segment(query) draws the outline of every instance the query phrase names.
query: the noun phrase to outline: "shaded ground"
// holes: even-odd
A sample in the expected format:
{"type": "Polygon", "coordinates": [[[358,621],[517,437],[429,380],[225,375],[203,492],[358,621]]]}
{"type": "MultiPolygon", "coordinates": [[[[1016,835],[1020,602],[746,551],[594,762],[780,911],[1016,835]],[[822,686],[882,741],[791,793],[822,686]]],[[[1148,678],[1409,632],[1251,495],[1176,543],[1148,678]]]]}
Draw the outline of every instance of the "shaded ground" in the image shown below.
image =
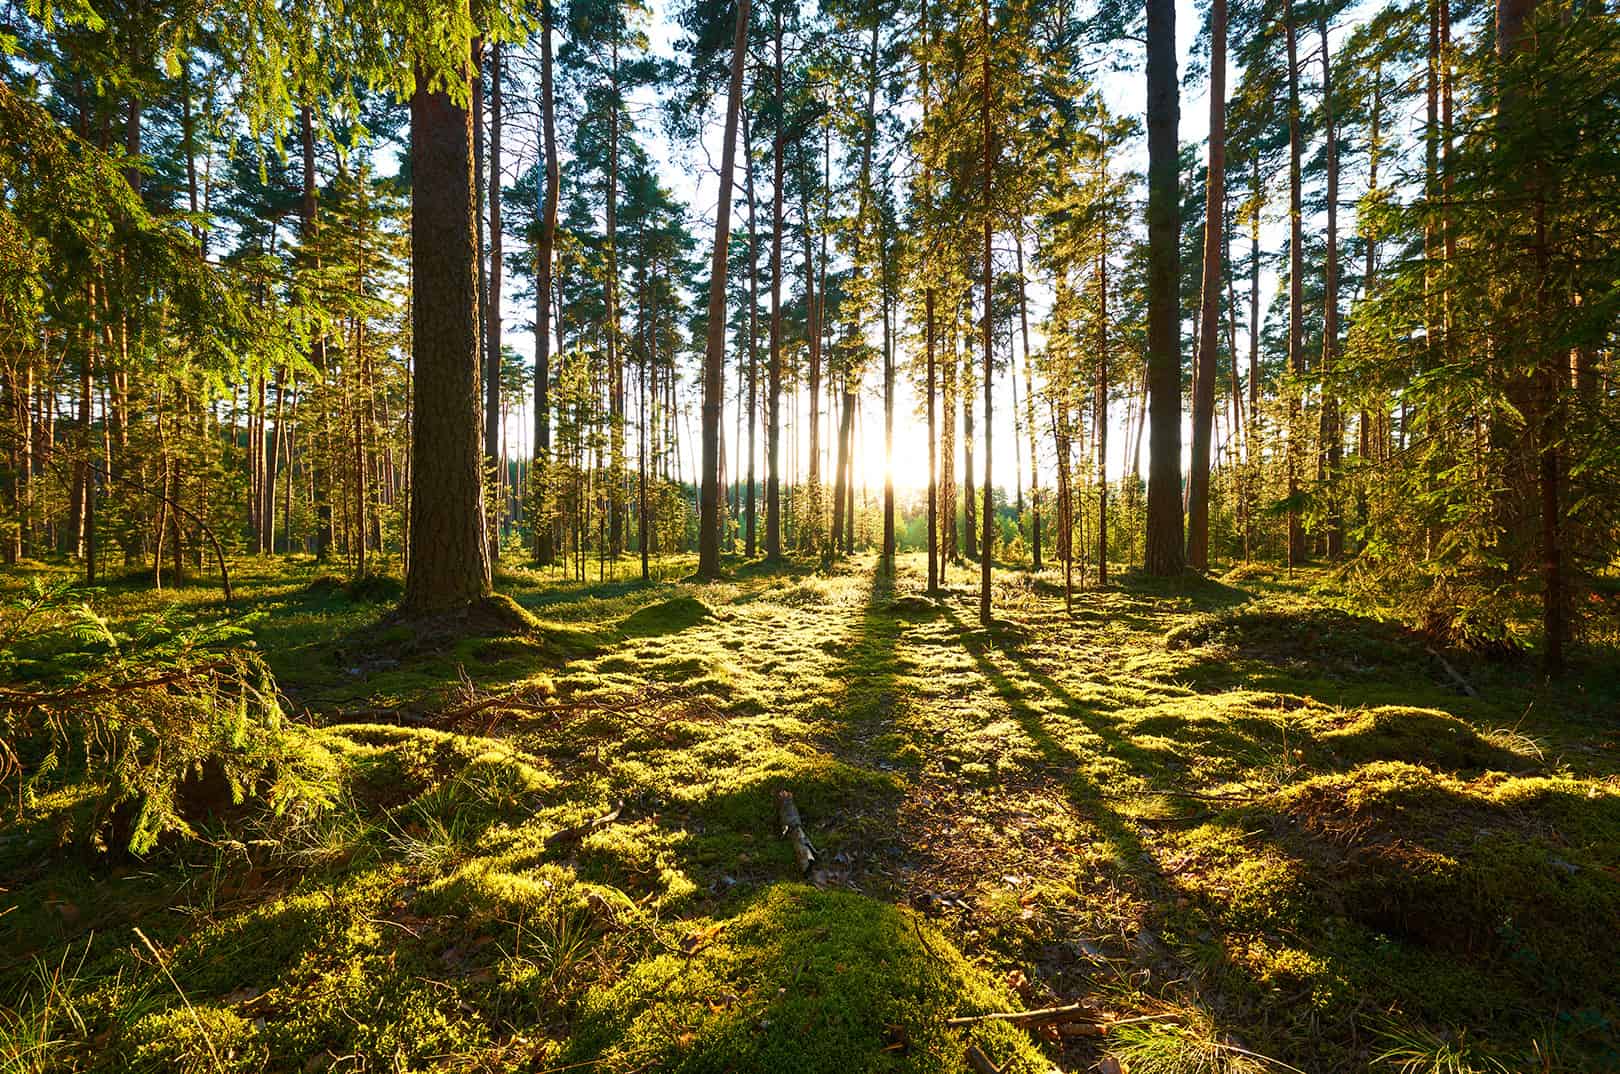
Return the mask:
{"type": "MultiPolygon", "coordinates": [[[[1239,584],[1124,585],[1078,595],[1072,615],[1047,580],[1001,573],[993,629],[978,626],[974,591],[921,599],[920,563],[907,559],[891,581],[868,558],[831,575],[746,569],[722,584],[559,583],[518,568],[500,586],[545,623],[530,635],[421,649],[373,624],[385,605],[293,571],[242,580],[259,639],[290,698],[311,712],[348,773],[337,808],[167,850],[140,865],[81,860],[67,846],[83,791],[46,795],[0,837],[0,989],[16,1013],[0,1025],[0,1055],[20,1054],[19,1069],[376,1070],[958,1070],[971,1044],[1008,1070],[1093,1069],[1109,1055],[1127,1070],[1620,1070],[1620,742],[1612,665],[1552,692],[1524,667],[1448,663],[1399,628],[1332,610],[1298,584],[1255,573],[1239,584]],[[1062,1031],[944,1024],[953,1015],[1082,1001],[1096,1013],[1062,1031]],[[812,885],[797,883],[792,850],[776,833],[775,793],[791,789],[821,857],[812,885]],[[492,690],[515,701],[440,720],[492,690]]],[[[131,615],[152,598],[129,593],[117,607],[131,615]]],[[[204,615],[205,590],[178,595],[204,615]]]]}

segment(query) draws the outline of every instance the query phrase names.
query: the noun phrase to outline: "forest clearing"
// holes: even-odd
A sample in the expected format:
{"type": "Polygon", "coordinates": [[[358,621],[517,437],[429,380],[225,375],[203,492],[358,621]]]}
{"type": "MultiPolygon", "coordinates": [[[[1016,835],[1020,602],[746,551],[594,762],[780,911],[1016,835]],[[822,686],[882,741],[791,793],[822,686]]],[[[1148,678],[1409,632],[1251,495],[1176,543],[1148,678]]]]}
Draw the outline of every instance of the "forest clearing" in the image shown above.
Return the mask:
{"type": "Polygon", "coordinates": [[[0,1074],[601,1074],[903,1071],[984,1074],[1620,1074],[1620,16],[1611,0],[11,0],[0,5],[0,1074]]]}
{"type": "MultiPolygon", "coordinates": [[[[355,595],[316,569],[241,568],[238,608],[282,686],[288,719],[246,751],[289,795],[276,808],[233,809],[205,772],[177,788],[192,838],[168,831],[142,859],[89,850],[100,787],[76,783],[37,797],[0,843],[0,947],[11,1006],[0,1039],[18,1070],[961,1070],[970,1046],[1001,1070],[1602,1070],[1615,1063],[1620,853],[1620,681],[1599,670],[1542,688],[1511,666],[1436,654],[1419,634],[1349,612],[1331,575],[1239,567],[1227,581],[1158,582],[1139,576],[1077,596],[1072,616],[1052,575],[1006,574],[994,628],[977,625],[971,589],[925,598],[921,557],[904,556],[890,579],[865,555],[832,572],[742,570],[720,585],[557,582],[520,567],[501,573],[501,589],[540,618],[527,632],[417,644],[408,631],[375,625],[396,586],[355,595]],[[806,876],[778,822],[777,793],[791,792],[816,857],[806,876]],[[1047,1026],[948,1019],[1077,1005],[1080,1009],[1047,1026]]],[[[106,601],[109,628],[122,636],[157,604],[128,587],[106,601]]],[[[171,593],[181,623],[212,618],[210,592],[194,586],[171,593]]]]}

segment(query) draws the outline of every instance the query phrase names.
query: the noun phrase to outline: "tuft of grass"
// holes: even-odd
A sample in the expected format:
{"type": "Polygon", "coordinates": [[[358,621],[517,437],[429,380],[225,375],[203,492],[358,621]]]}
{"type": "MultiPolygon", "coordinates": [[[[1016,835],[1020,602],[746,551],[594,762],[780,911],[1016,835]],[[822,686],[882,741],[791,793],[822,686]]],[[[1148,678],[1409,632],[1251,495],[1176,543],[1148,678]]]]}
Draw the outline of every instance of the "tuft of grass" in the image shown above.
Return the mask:
{"type": "Polygon", "coordinates": [[[1477,1041],[1470,1040],[1467,1032],[1440,1033],[1419,1025],[1392,1023],[1378,1030],[1378,1035],[1384,1043],[1384,1049],[1374,1057],[1373,1063],[1403,1074],[1508,1074],[1512,1068],[1499,1058],[1482,1049],[1477,1041]]]}

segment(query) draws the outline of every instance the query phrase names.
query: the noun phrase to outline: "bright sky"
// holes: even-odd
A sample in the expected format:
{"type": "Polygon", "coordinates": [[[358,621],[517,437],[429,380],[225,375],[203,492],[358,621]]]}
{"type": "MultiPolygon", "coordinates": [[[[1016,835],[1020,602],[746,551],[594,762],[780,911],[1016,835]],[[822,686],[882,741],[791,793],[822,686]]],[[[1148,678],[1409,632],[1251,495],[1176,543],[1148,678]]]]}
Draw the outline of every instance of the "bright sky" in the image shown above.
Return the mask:
{"type": "MultiPolygon", "coordinates": [[[[651,114],[653,99],[650,92],[632,105],[648,111],[637,135],[657,162],[665,185],[690,209],[692,229],[704,251],[712,245],[721,135],[718,123],[712,123],[703,150],[669,145],[651,114]]],[[[927,479],[926,424],[918,415],[919,398],[904,382],[896,388],[895,483],[902,494],[925,488],[927,479]]],[[[881,375],[868,377],[856,437],[857,486],[880,489],[884,471],[881,375]]],[[[1022,484],[1029,486],[1027,432],[1014,439],[1012,385],[1004,375],[995,386],[994,483],[1012,493],[1015,461],[1023,466],[1022,484]]],[[[1141,73],[1103,73],[1098,78],[1113,110],[1140,114],[1145,96],[1141,73]]],[[[532,315],[532,304],[507,295],[504,341],[532,361],[533,338],[523,325],[532,315]]],[[[671,58],[678,33],[668,15],[678,0],[651,0],[652,19],[647,29],[654,53],[671,58]]],[[[1207,131],[1207,93],[1184,90],[1179,134],[1183,143],[1201,140],[1207,131]]],[[[505,167],[511,176],[534,159],[532,132],[511,129],[533,120],[515,117],[508,129],[505,167]]],[[[1201,21],[1190,0],[1177,0],[1178,67],[1184,73],[1201,21]]],[[[737,408],[735,399],[728,399],[724,420],[727,480],[743,478],[747,464],[737,454],[737,408]]],[[[1117,402],[1112,407],[1109,473],[1122,474],[1129,448],[1123,427],[1125,405],[1117,402]]],[[[681,421],[682,436],[699,431],[695,359],[687,359],[682,372],[683,402],[692,412],[681,421]]],[[[1032,281],[1030,292],[1031,343],[1037,352],[1043,347],[1038,325],[1045,312],[1049,293],[1032,281]]],[[[526,412],[513,421],[507,435],[514,451],[526,451],[532,422],[526,412]]],[[[1043,488],[1052,488],[1054,463],[1049,437],[1039,437],[1043,488]]],[[[687,480],[694,478],[695,442],[682,446],[680,465],[687,480]]],[[[1138,145],[1119,163],[1122,168],[1143,168],[1145,147],[1138,145]]],[[[764,428],[759,429],[756,468],[761,483],[764,476],[764,428]]],[[[800,427],[797,455],[802,474],[807,448],[807,428],[800,427]]],[[[793,451],[788,442],[796,431],[789,426],[784,436],[784,481],[793,451]]],[[[823,451],[829,451],[832,438],[829,415],[823,414],[823,451]]],[[[1020,425],[1023,412],[1022,353],[1017,356],[1020,425]]],[[[982,480],[983,448],[976,451],[975,480],[982,480]]],[[[737,376],[728,368],[728,393],[736,395],[737,376]]],[[[1271,276],[1261,283],[1268,297],[1277,282],[1271,276]]],[[[977,401],[975,421],[982,427],[982,398],[977,401]]],[[[792,399],[784,396],[783,415],[791,413],[792,399]]],[[[1038,408],[1036,425],[1044,427],[1047,417],[1038,408]]],[[[896,361],[903,368],[908,356],[902,350],[896,361]]],[[[744,225],[733,212],[733,230],[744,225]]],[[[1139,45],[1125,42],[1121,48],[1140,49],[1139,45]]],[[[1240,331],[1240,348],[1247,345],[1240,331]]],[[[832,470],[824,461],[823,474],[832,470]]]]}

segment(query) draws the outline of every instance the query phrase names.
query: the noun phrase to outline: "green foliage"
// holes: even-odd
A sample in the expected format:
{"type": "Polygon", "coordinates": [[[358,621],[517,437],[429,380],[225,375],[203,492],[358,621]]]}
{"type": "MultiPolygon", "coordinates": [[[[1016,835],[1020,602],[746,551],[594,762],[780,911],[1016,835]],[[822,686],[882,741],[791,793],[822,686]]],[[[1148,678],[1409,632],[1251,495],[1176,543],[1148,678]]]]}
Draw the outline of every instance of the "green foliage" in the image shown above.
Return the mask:
{"type": "Polygon", "coordinates": [[[191,836],[205,819],[221,823],[248,806],[276,816],[320,810],[329,805],[334,766],[326,751],[283,715],[272,676],[247,641],[251,623],[229,619],[175,628],[163,615],[147,615],[116,629],[66,584],[46,585],[36,580],[24,595],[7,603],[3,632],[14,655],[0,673],[14,684],[21,670],[28,684],[0,686],[0,708],[8,727],[3,771],[5,791],[26,807],[50,789],[78,781],[100,788],[93,820],[79,838],[97,847],[144,856],[167,834],[191,836]]]}

